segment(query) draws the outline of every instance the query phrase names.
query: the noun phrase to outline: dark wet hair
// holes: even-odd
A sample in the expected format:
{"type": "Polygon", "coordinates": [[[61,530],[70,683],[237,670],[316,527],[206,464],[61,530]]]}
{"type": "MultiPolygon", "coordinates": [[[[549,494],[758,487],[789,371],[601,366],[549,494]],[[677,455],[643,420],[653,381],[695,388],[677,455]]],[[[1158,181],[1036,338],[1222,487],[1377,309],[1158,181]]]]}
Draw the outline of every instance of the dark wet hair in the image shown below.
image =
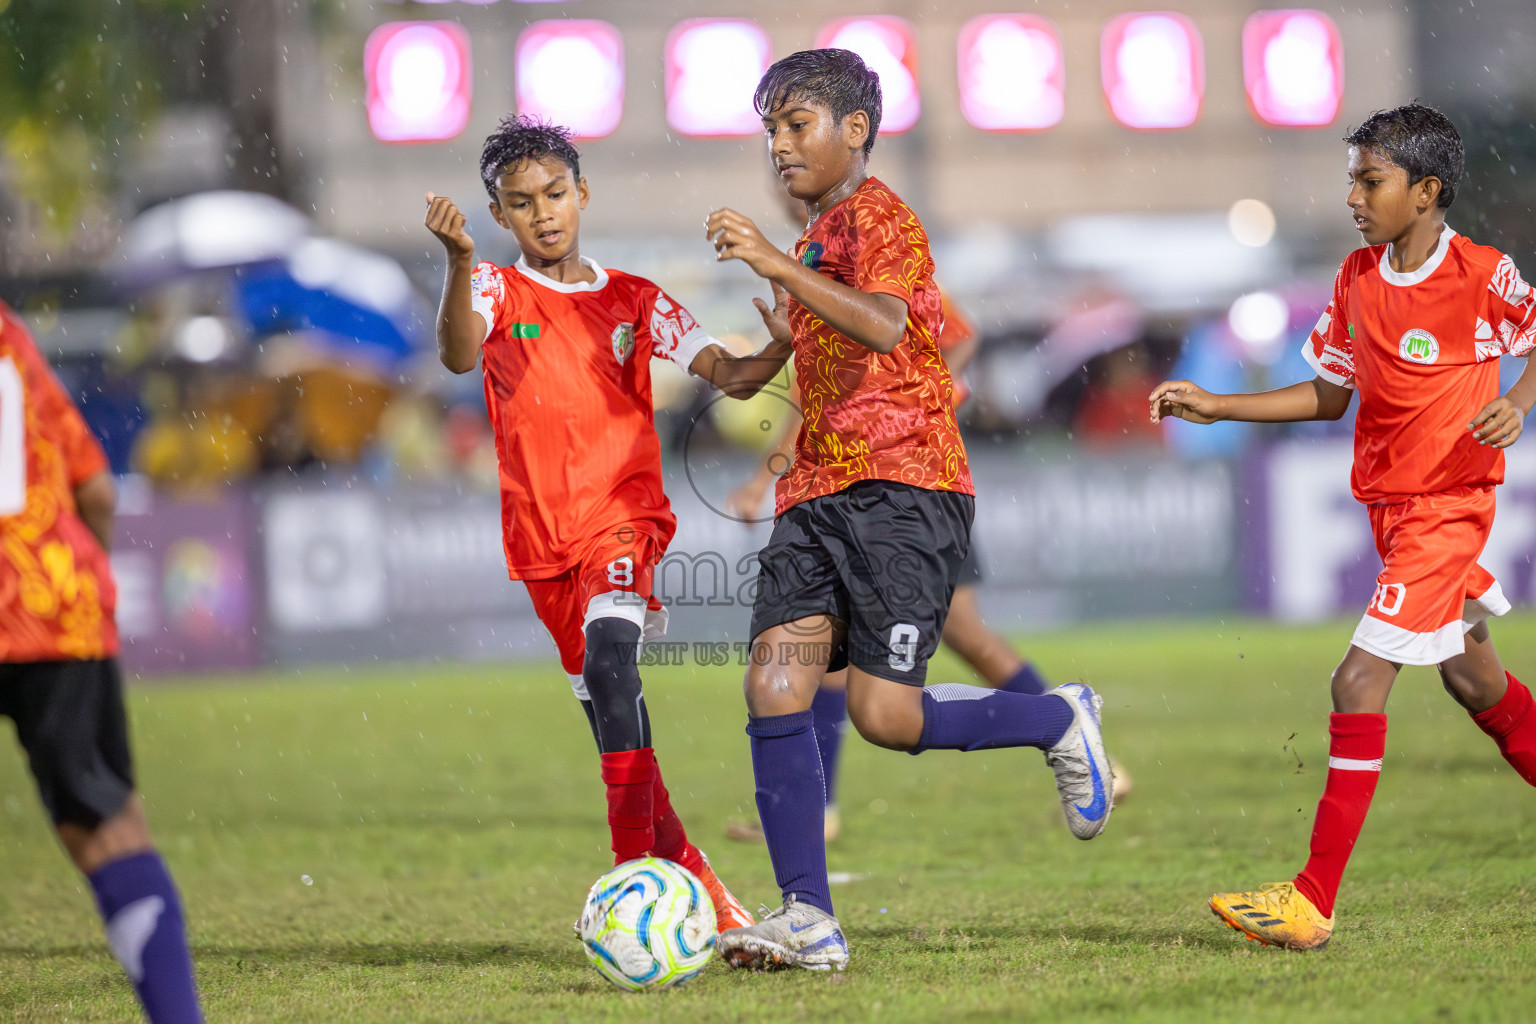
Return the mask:
{"type": "Polygon", "coordinates": [[[482,180],[492,201],[496,201],[496,179],[505,169],[518,167],[526,161],[552,156],[565,163],[570,169],[574,178],[580,180],[579,153],[571,141],[572,132],[565,127],[543,122],[527,115],[507,115],[501,119],[495,132],[487,138],[482,151],[480,166],[482,180]]]}
{"type": "Polygon", "coordinates": [[[844,49],[829,48],[796,52],[774,63],[761,78],[754,95],[754,107],[762,117],[792,99],[808,100],[826,107],[838,121],[859,110],[865,111],[869,119],[869,133],[862,149],[867,156],[872,150],[881,120],[882,104],[879,76],[854,52],[844,49]]]}
{"type": "Polygon", "coordinates": [[[1444,114],[1430,107],[1415,102],[1393,109],[1374,112],[1344,140],[1351,145],[1378,150],[1407,172],[1409,184],[1414,185],[1429,177],[1438,178],[1441,186],[1436,205],[1443,209],[1452,206],[1464,168],[1463,144],[1457,128],[1444,114]]]}

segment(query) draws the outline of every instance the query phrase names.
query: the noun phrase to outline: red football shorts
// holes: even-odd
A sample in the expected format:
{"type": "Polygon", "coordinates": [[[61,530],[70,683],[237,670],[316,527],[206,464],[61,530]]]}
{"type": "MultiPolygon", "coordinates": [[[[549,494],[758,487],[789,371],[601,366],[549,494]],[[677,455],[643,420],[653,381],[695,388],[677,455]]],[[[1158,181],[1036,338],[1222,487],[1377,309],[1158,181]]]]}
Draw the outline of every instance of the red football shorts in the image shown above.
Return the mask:
{"type": "Polygon", "coordinates": [[[555,578],[524,581],[535,611],[553,638],[576,695],[583,700],[588,696],[581,676],[585,655],[585,629],[587,624],[600,617],[616,617],[636,623],[646,641],[665,635],[667,612],[653,594],[654,570],[662,555],[654,538],[630,523],[599,535],[582,553],[577,563],[555,578]]]}
{"type": "Polygon", "coordinates": [[[1485,485],[1416,496],[1400,504],[1370,506],[1368,510],[1377,548],[1384,565],[1369,605],[1352,638],[1353,645],[1397,664],[1436,665],[1465,652],[1464,635],[1487,617],[1507,614],[1511,607],[1494,575],[1477,563],[1493,524],[1496,489],[1485,485]]]}

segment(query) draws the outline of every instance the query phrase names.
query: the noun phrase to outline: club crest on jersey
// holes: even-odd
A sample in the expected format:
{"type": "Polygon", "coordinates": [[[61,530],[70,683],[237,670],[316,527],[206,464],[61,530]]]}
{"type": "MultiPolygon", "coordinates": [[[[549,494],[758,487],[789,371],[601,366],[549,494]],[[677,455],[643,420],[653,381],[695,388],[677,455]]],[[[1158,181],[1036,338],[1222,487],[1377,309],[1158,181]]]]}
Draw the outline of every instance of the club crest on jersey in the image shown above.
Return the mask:
{"type": "Polygon", "coordinates": [[[1440,353],[1440,346],[1434,335],[1424,329],[1411,329],[1402,336],[1399,346],[1400,354],[1405,360],[1420,364],[1432,364],[1436,362],[1440,353]]]}
{"type": "Polygon", "coordinates": [[[817,269],[825,250],[821,242],[811,241],[806,246],[800,257],[800,262],[805,266],[812,269],[817,269]]]}
{"type": "Polygon", "coordinates": [[[623,364],[634,349],[635,341],[635,329],[633,324],[623,323],[614,329],[611,336],[613,354],[618,363],[623,364]]]}

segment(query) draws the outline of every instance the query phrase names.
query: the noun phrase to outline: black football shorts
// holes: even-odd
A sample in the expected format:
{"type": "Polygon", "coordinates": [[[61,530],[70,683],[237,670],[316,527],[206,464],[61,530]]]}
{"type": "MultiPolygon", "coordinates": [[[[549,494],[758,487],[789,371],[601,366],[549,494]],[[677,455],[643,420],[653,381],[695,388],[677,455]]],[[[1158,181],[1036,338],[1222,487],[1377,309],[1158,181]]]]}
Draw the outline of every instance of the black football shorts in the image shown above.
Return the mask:
{"type": "Polygon", "coordinates": [[[850,664],[880,678],[920,686],[925,683],[927,662],[937,647],[961,565],[968,549],[975,500],[968,494],[924,489],[884,480],[861,481],[840,492],[797,503],[776,520],[768,545],[761,551],[751,629],[754,638],[772,626],[829,615],[847,626],[842,642],[830,653],[829,672],[850,664]]]}
{"type": "Polygon", "coordinates": [[[983,573],[978,545],[973,536],[968,547],[965,557],[958,569],[955,586],[976,585],[983,581],[983,573]]]}
{"type": "Polygon", "coordinates": [[[0,663],[0,714],[13,720],[42,801],[55,824],[74,824],[91,830],[120,811],[134,786],[120,671],[115,659],[0,663]]]}

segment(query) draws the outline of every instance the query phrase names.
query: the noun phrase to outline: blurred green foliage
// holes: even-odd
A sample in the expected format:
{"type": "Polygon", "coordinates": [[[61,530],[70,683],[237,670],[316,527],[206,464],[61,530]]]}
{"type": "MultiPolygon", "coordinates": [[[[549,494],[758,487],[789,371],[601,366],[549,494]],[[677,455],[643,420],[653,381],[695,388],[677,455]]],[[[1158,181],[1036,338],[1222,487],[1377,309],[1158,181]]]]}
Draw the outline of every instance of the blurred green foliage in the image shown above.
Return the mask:
{"type": "Polygon", "coordinates": [[[200,0],[0,0],[0,43],[5,51],[0,63],[0,156],[5,162],[4,185],[18,197],[39,207],[52,230],[67,238],[94,191],[110,184],[113,167],[161,101],[162,42],[207,8],[200,0]]]}

